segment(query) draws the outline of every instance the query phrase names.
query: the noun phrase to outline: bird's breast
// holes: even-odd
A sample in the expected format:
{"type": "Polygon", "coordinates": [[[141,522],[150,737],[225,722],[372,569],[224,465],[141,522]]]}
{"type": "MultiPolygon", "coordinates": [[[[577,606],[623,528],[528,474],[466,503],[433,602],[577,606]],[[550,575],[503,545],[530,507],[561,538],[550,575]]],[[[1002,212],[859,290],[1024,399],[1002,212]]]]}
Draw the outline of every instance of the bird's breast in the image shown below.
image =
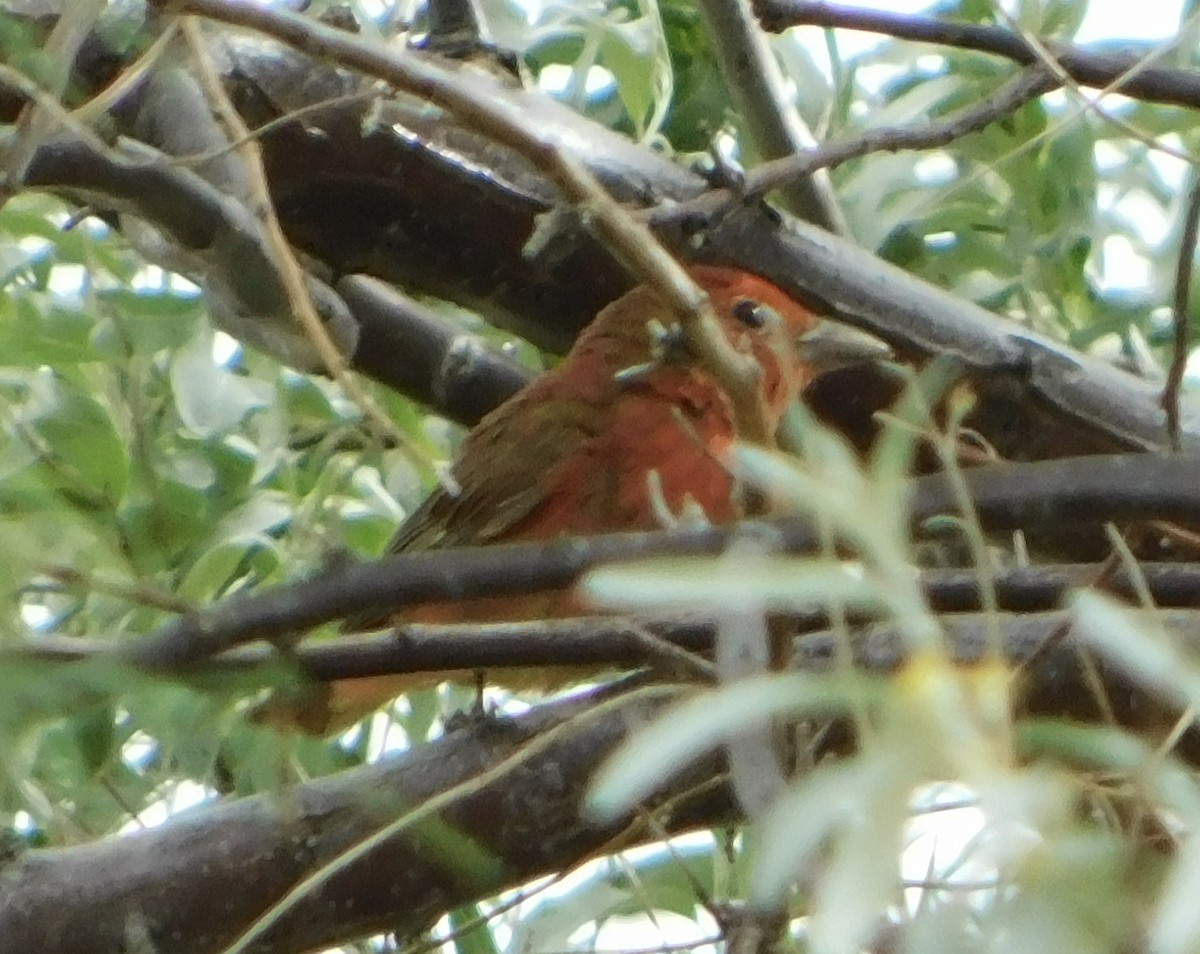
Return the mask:
{"type": "Polygon", "coordinates": [[[521,531],[522,538],[548,538],[565,533],[578,534],[659,529],[682,517],[702,515],[712,522],[727,522],[740,514],[733,481],[727,465],[727,455],[736,436],[729,402],[709,380],[696,374],[669,374],[628,389],[614,402],[606,426],[584,442],[574,453],[567,453],[554,471],[546,475],[547,493],[545,503],[521,531]]]}

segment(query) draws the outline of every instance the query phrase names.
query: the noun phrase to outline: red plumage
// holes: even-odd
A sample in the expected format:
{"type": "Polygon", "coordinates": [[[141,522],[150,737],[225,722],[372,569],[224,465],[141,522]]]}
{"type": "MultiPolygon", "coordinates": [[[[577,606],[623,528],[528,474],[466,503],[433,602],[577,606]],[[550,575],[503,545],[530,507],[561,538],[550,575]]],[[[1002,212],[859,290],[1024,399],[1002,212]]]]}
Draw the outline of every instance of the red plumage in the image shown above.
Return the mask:
{"type": "MultiPolygon", "coordinates": [[[[656,529],[662,525],[663,506],[674,515],[699,507],[712,523],[728,522],[743,515],[744,503],[726,465],[726,453],[739,436],[732,404],[715,380],[689,360],[679,337],[671,338],[672,315],[654,291],[641,285],[604,309],[581,335],[564,360],[483,419],[466,438],[451,471],[459,490],[437,489],[400,527],[389,549],[395,552],[529,540],[612,531],[656,529]]],[[[740,353],[753,355],[762,371],[756,385],[764,419],[772,431],[814,373],[802,358],[797,339],[814,328],[819,319],[768,281],[738,270],[698,265],[689,272],[710,297],[728,340],[740,353]]],[[[396,622],[456,622],[546,618],[578,613],[582,608],[569,591],[438,604],[414,608],[396,622]]],[[[446,674],[363,679],[337,685],[299,720],[322,731],[368,712],[408,688],[441,680],[446,674]]],[[[568,677],[505,673],[505,683],[563,683],[568,677]]]]}

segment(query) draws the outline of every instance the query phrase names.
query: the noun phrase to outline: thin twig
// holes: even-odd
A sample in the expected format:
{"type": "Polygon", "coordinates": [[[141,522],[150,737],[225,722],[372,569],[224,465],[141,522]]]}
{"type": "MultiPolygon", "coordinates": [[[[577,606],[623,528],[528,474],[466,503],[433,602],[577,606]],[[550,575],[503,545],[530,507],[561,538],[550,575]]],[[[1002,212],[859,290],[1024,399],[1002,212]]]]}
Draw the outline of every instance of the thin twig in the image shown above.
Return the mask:
{"type": "Polygon", "coordinates": [[[1178,452],[1182,443],[1180,402],[1183,379],[1189,355],[1189,317],[1190,287],[1200,222],[1200,175],[1193,175],[1180,241],[1180,249],[1175,282],[1172,314],[1174,335],[1172,359],[1161,400],[1166,416],[1168,435],[1172,448],[1178,452]]]}
{"type": "Polygon", "coordinates": [[[696,651],[684,647],[633,619],[625,621],[629,634],[643,646],[651,658],[657,657],[661,662],[675,664],[695,677],[708,681],[715,680],[717,674],[714,666],[696,651]]]}
{"type": "Polygon", "coordinates": [[[37,572],[65,587],[103,594],[137,605],[156,608],[173,613],[189,613],[197,608],[196,604],[173,593],[168,592],[141,581],[126,581],[109,578],[102,575],[63,565],[42,565],[37,572]]]}
{"type": "Polygon", "coordinates": [[[756,168],[747,178],[746,191],[754,197],[777,187],[798,175],[809,174],[813,169],[831,167],[873,152],[929,149],[942,147],[986,127],[1057,87],[1059,81],[1038,65],[1024,71],[987,98],[944,119],[922,126],[895,126],[870,129],[851,139],[824,144],[808,153],[773,161],[756,168]]]}
{"type": "Polygon", "coordinates": [[[1163,144],[1158,138],[1139,129],[1132,123],[1104,109],[1100,102],[1103,96],[1121,89],[1128,79],[1148,68],[1153,61],[1165,55],[1184,35],[1182,30],[1175,38],[1159,45],[1131,65],[1128,70],[1103,87],[1095,97],[1086,96],[1075,79],[1062,65],[1053,49],[1042,39],[1027,31],[1022,30],[1016,18],[997,5],[997,13],[1028,46],[1038,62],[1059,79],[1062,85],[1076,93],[1084,111],[1093,113],[1103,121],[1119,129],[1135,140],[1154,150],[1164,151],[1186,160],[1187,156],[1163,144]]]}
{"type": "MultiPolygon", "coordinates": [[[[272,133],[295,124],[300,124],[306,117],[319,114],[335,108],[378,100],[382,95],[379,89],[367,89],[325,98],[291,110],[249,129],[245,136],[231,138],[225,143],[203,151],[182,155],[165,156],[162,165],[195,168],[235,152],[249,139],[262,140],[272,133]]],[[[70,114],[74,116],[92,106],[93,101],[70,114]]]]}
{"type": "Polygon", "coordinates": [[[133,62],[124,67],[111,83],[85,103],[71,111],[70,116],[81,124],[91,124],[113,108],[139,85],[152,70],[168,47],[175,41],[178,30],[177,23],[170,23],[145,51],[133,62]]]}
{"type": "Polygon", "coordinates": [[[242,954],[301,902],[309,899],[335,876],[361,860],[379,845],[415,827],[424,820],[437,818],[461,800],[486,788],[551,749],[562,738],[581,727],[596,723],[611,712],[640,700],[670,699],[681,694],[678,686],[649,686],[606,700],[552,727],[481,772],[441,792],[366,835],[298,882],[265,913],[222,950],[221,954],[242,954]]]}
{"type": "MultiPolygon", "coordinates": [[[[735,105],[759,158],[764,161],[785,157],[814,146],[815,140],[798,110],[775,55],[750,6],[750,0],[698,0],[697,4],[708,26],[707,31],[735,105]]],[[[848,236],[849,228],[826,173],[820,171],[809,176],[796,178],[788,183],[781,195],[782,203],[789,211],[832,232],[848,236]]]]}
{"type": "Polygon", "coordinates": [[[248,199],[277,261],[279,273],[293,314],[325,367],[382,438],[394,440],[418,467],[429,467],[426,457],[406,434],[390,420],[349,369],[349,359],[335,344],[320,317],[304,282],[304,274],[283,232],[274,208],[259,146],[225,92],[196,20],[183,18],[182,31],[197,65],[197,72],[206,94],[233,140],[239,142],[236,151],[244,167],[250,193],[248,199]]]}
{"type": "MultiPolygon", "coordinates": [[[[1144,611],[1149,625],[1157,629],[1166,638],[1151,587],[1142,567],[1118,530],[1110,524],[1106,530],[1113,544],[1113,555],[1120,557],[1137,596],[1137,601],[1144,611]]],[[[1196,718],[1196,704],[1190,701],[1179,717],[1166,733],[1143,767],[1148,777],[1160,770],[1163,762],[1183,737],[1184,733],[1194,725],[1196,718]]],[[[1106,693],[1102,700],[1107,706],[1107,713],[1112,711],[1112,704],[1106,693]]]]}
{"type": "MultiPolygon", "coordinates": [[[[695,662],[712,648],[713,627],[700,618],[656,622],[652,641],[642,638],[646,630],[621,619],[587,618],[500,623],[405,626],[398,632],[305,639],[289,649],[288,657],[312,681],[329,681],[368,676],[486,670],[503,683],[502,670],[561,666],[578,673],[581,669],[628,668],[672,661],[683,653],[695,662]]],[[[983,613],[979,581],[973,569],[923,571],[919,582],[932,609],[950,620],[978,613],[985,621],[999,612],[1025,614],[1054,610],[1071,588],[1100,587],[1112,595],[1135,600],[1139,598],[1129,574],[1113,564],[1082,564],[999,571],[993,579],[997,610],[983,613]]],[[[0,650],[0,663],[24,659],[55,662],[111,657],[121,652],[121,641],[43,636],[0,650]]],[[[1159,608],[1200,608],[1200,564],[1151,564],[1137,568],[1159,608]]],[[[279,657],[273,646],[242,646],[215,656],[208,665],[216,671],[241,672],[273,664],[279,657]]],[[[790,632],[800,634],[838,626],[820,609],[784,616],[790,632]]],[[[860,623],[865,618],[857,615],[850,621],[860,623]]],[[[1051,637],[1061,641],[1066,632],[1051,637]]]]}
{"type": "MultiPolygon", "coordinates": [[[[710,555],[723,552],[740,531],[737,525],[619,534],[399,554],[233,599],[177,619],[122,649],[123,660],[165,670],[183,667],[242,643],[290,637],[328,621],[366,613],[383,615],[432,601],[531,592],[570,586],[588,569],[608,562],[664,555],[710,555]]],[[[1133,453],[980,467],[962,472],[983,527],[993,531],[1026,526],[1099,523],[1109,520],[1160,518],[1200,525],[1200,461],[1183,455],[1162,456],[1133,453]]],[[[956,509],[956,497],[943,475],[931,475],[913,481],[910,518],[915,523],[956,509]]],[[[771,520],[783,552],[810,551],[818,541],[810,523],[801,517],[789,516],[771,520]]]]}
{"type": "MultiPolygon", "coordinates": [[[[63,10],[41,52],[44,64],[50,69],[44,87],[50,99],[60,101],[67,88],[74,63],[80,49],[105,9],[105,0],[79,0],[63,10]]],[[[14,188],[23,180],[26,169],[39,147],[57,131],[59,110],[45,108],[45,97],[35,97],[25,105],[16,123],[17,134],[15,142],[4,157],[3,165],[10,187],[14,188]]]]}
{"type": "Polygon", "coordinates": [[[762,164],[747,175],[744,190],[737,193],[727,189],[715,190],[689,202],[672,205],[653,214],[653,222],[668,221],[698,213],[718,214],[733,205],[761,195],[820,169],[833,168],[845,162],[874,152],[929,149],[943,147],[1008,115],[1017,109],[1058,86],[1058,81],[1038,65],[1019,74],[1014,80],[986,99],[945,119],[921,127],[907,126],[892,126],[869,129],[854,137],[827,143],[794,155],[762,164]]]}
{"type": "MultiPolygon", "coordinates": [[[[1058,649],[1063,642],[1072,634],[1073,618],[1067,617],[1042,640],[1029,656],[1020,663],[1010,674],[1010,682],[1015,685],[1023,676],[1031,672],[1036,664],[1040,663],[1042,659],[1058,649]]],[[[1104,589],[1120,567],[1120,563],[1114,552],[1096,570],[1091,580],[1082,582],[1082,586],[1096,590],[1104,589]]]]}
{"type": "MultiPolygon", "coordinates": [[[[1038,62],[1039,56],[1022,36],[1004,28],[856,8],[815,0],[755,0],[756,9],[765,28],[774,32],[803,25],[856,30],[994,54],[1027,66],[1038,62]]],[[[1102,53],[1044,40],[1041,44],[1068,75],[1081,85],[1114,91],[1135,99],[1194,108],[1200,107],[1200,74],[1193,70],[1145,66],[1146,55],[1157,55],[1158,47],[1140,52],[1102,53]]]]}
{"type": "MultiPolygon", "coordinates": [[[[1182,29],[1173,40],[1158,44],[1138,54],[1089,54],[1067,46],[1008,30],[916,17],[876,13],[803,0],[756,0],[762,21],[775,30],[802,23],[864,30],[994,53],[1026,65],[1040,64],[1061,80],[1070,80],[1074,89],[1076,84],[1098,87],[1101,96],[1115,91],[1130,97],[1194,107],[1200,106],[1200,86],[1193,71],[1166,70],[1150,65],[1164,55],[1186,35],[1182,29]],[[1162,88],[1180,96],[1153,95],[1162,88]]],[[[1056,128],[1062,128],[1090,110],[1151,149],[1189,161],[1190,157],[1103,110],[1095,98],[1082,97],[1082,104],[1061,118],[1056,128]]],[[[1050,126],[993,162],[996,166],[1030,149],[1051,136],[1055,127],[1050,126]]],[[[942,196],[973,183],[983,174],[979,170],[958,180],[942,196]]],[[[913,215],[925,211],[918,206],[913,215]]]]}

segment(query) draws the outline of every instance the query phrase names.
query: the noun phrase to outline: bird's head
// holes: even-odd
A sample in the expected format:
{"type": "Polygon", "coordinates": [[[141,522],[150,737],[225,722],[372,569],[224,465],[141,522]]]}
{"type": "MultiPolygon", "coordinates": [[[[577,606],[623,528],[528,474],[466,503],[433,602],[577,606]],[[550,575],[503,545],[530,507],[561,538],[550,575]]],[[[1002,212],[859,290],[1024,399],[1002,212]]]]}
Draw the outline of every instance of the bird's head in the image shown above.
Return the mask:
{"type": "Polygon", "coordinates": [[[760,385],[770,424],[773,428],[807,385],[819,374],[848,364],[887,357],[890,351],[880,339],[816,315],[768,280],[737,269],[698,265],[689,267],[690,275],[708,294],[729,340],[737,350],[754,355],[762,369],[760,385]]]}

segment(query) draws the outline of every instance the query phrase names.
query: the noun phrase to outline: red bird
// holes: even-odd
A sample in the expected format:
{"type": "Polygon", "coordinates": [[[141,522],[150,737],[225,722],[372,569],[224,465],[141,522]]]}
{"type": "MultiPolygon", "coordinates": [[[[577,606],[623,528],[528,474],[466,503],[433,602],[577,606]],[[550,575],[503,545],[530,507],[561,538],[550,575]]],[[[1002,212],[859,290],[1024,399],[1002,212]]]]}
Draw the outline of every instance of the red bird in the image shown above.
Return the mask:
{"type": "MultiPolygon", "coordinates": [[[[731,401],[716,381],[689,357],[682,336],[669,330],[673,315],[652,288],[640,285],[601,311],[560,363],[485,417],[466,438],[451,471],[458,490],[437,489],[405,520],[389,547],[392,553],[662,527],[665,510],[675,515],[698,509],[713,523],[732,522],[745,514],[746,501],[728,467],[728,452],[739,435],[731,401]]],[[[739,270],[694,265],[690,276],[708,293],[730,345],[758,362],[757,396],[763,418],[771,433],[833,351],[842,360],[847,338],[767,281],[739,270]]],[[[450,623],[562,617],[586,611],[569,590],[414,607],[392,622],[450,623]]],[[[312,732],[345,725],[408,689],[437,683],[452,674],[422,674],[352,680],[332,685],[317,705],[306,705],[303,718],[291,718],[312,732]]],[[[505,683],[556,683],[545,672],[540,680],[518,675],[505,683]]]]}

